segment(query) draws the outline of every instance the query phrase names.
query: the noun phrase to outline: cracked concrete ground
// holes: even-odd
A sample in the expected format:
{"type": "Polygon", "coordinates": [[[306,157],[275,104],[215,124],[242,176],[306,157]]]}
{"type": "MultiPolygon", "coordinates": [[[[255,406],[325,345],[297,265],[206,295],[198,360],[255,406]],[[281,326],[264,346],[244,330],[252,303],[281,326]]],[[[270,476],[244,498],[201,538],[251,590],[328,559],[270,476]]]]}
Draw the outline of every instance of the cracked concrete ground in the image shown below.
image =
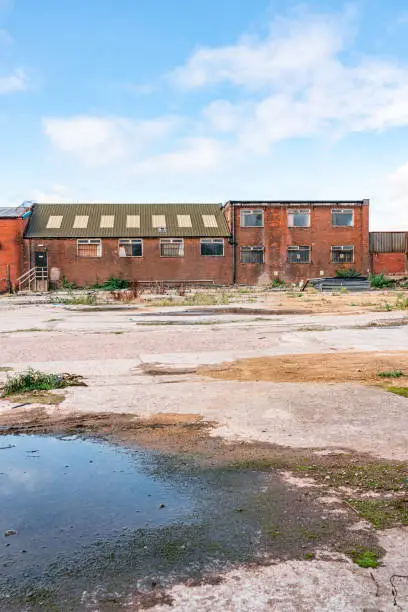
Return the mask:
{"type": "MultiPolygon", "coordinates": [[[[371,351],[381,353],[408,350],[408,328],[405,312],[361,312],[357,314],[275,315],[215,314],[200,306],[201,313],[192,316],[181,308],[105,310],[67,309],[61,305],[39,304],[19,306],[0,301],[0,366],[19,371],[29,366],[51,372],[70,372],[85,376],[89,387],[64,389],[65,400],[56,409],[60,415],[75,412],[127,412],[143,417],[160,413],[198,414],[218,424],[211,434],[231,440],[247,440],[273,443],[297,448],[348,449],[387,459],[408,460],[408,400],[378,388],[356,384],[291,383],[222,381],[197,376],[193,373],[149,375],[143,367],[147,364],[187,369],[205,364],[218,364],[243,358],[293,354],[322,354],[322,368],[326,353],[371,351]]],[[[381,532],[380,542],[387,552],[381,567],[374,570],[363,569],[345,560],[314,560],[285,562],[263,568],[242,568],[231,572],[220,585],[176,586],[171,593],[176,611],[199,610],[396,610],[390,577],[408,574],[408,530],[401,527],[381,532]]],[[[397,578],[398,606],[408,611],[408,582],[397,578]]],[[[0,415],[10,413],[10,402],[0,399],[0,415]]],[[[156,611],[168,610],[168,606],[157,604],[156,611]]],[[[0,371],[0,382],[7,374],[0,371]]]]}

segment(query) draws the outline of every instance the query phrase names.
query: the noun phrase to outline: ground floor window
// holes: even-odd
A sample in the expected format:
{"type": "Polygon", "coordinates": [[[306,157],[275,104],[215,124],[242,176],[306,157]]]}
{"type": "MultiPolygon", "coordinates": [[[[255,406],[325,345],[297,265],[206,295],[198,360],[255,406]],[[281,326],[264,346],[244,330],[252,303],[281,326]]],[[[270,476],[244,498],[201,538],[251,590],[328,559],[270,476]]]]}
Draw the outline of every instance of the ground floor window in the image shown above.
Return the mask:
{"type": "Polygon", "coordinates": [[[309,246],[289,246],[287,252],[287,259],[289,263],[310,263],[310,259],[311,247],[309,246]]]}
{"type": "Polygon", "coordinates": [[[102,257],[102,244],[100,239],[77,239],[77,253],[78,257],[102,257]]]}
{"type": "Polygon", "coordinates": [[[354,263],[354,246],[331,246],[331,263],[354,263]]]}
{"type": "Polygon", "coordinates": [[[264,263],[264,248],[262,247],[250,246],[252,247],[241,247],[241,263],[264,263]]]}
{"type": "Polygon", "coordinates": [[[175,239],[168,238],[160,240],[160,257],[183,257],[184,253],[184,239],[175,239]]]}
{"type": "Polygon", "coordinates": [[[118,252],[120,257],[142,257],[142,239],[119,239],[118,246],[118,252]]]}
{"type": "Polygon", "coordinates": [[[201,256],[224,256],[224,240],[216,238],[214,239],[201,239],[201,256]]]}

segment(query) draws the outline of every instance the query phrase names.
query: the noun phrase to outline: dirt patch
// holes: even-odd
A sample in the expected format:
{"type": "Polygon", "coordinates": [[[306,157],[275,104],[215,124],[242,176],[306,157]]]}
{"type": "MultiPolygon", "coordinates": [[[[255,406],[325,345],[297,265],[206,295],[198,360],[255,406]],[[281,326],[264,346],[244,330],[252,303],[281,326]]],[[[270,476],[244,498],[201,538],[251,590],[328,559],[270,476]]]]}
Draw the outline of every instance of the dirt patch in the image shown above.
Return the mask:
{"type": "Polygon", "coordinates": [[[197,369],[197,374],[223,380],[289,382],[317,382],[330,383],[353,382],[364,384],[383,384],[384,380],[377,375],[381,372],[395,370],[402,370],[403,374],[399,379],[401,386],[408,385],[408,351],[380,353],[374,352],[313,354],[289,355],[243,359],[217,366],[202,366],[197,369]]]}
{"type": "Polygon", "coordinates": [[[142,364],[139,369],[145,374],[152,376],[179,375],[195,374],[197,368],[174,368],[166,366],[159,364],[150,363],[148,364],[142,364]]]}
{"type": "Polygon", "coordinates": [[[64,401],[65,395],[61,394],[57,394],[49,391],[33,391],[19,394],[14,394],[6,398],[14,404],[26,404],[30,405],[34,404],[43,405],[58,405],[64,401]]]}

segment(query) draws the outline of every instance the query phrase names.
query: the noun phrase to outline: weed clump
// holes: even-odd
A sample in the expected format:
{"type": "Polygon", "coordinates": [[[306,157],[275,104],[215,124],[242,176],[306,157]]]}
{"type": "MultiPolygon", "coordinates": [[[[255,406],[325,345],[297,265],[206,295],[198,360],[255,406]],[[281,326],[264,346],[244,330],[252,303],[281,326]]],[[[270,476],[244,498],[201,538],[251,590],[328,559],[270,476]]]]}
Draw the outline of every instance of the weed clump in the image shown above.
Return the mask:
{"type": "Polygon", "coordinates": [[[377,372],[377,377],[388,378],[399,378],[403,376],[404,375],[403,371],[398,369],[393,369],[395,370],[377,372]]]}
{"type": "Polygon", "coordinates": [[[359,512],[360,516],[370,522],[378,529],[384,529],[400,525],[408,525],[408,500],[405,498],[389,499],[352,499],[348,500],[352,507],[359,512]]]}
{"type": "Polygon", "coordinates": [[[372,550],[366,549],[361,549],[352,552],[351,556],[354,562],[358,565],[363,568],[377,568],[379,564],[378,561],[378,553],[372,550]]]}
{"type": "Polygon", "coordinates": [[[393,279],[388,278],[383,274],[385,273],[383,273],[379,274],[371,275],[370,278],[371,287],[374,288],[378,289],[387,288],[391,287],[394,283],[393,279]]]}
{"type": "Polygon", "coordinates": [[[339,278],[357,278],[361,277],[361,273],[357,271],[353,268],[348,268],[350,269],[340,269],[336,270],[336,276],[339,278]]]}
{"type": "Polygon", "coordinates": [[[99,289],[109,291],[114,291],[124,289],[128,289],[130,284],[128,280],[112,277],[106,281],[101,284],[97,283],[92,286],[92,289],[99,289]]]}
{"type": "Polygon", "coordinates": [[[3,397],[7,396],[35,391],[48,391],[54,389],[65,388],[71,386],[85,386],[82,377],[69,374],[49,374],[29,368],[26,372],[20,373],[13,376],[9,376],[2,389],[3,397]]]}

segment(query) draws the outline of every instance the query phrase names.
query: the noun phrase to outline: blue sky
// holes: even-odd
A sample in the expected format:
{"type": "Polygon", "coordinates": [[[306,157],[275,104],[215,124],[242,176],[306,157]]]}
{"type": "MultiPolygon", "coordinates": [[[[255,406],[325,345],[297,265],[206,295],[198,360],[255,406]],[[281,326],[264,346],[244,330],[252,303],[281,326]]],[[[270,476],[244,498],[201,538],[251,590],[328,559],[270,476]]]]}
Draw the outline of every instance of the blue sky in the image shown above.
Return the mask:
{"type": "Polygon", "coordinates": [[[361,0],[357,2],[318,0],[300,3],[289,0],[97,0],[58,2],[54,0],[0,0],[0,130],[1,204],[12,205],[27,199],[42,201],[224,201],[228,199],[372,199],[371,225],[373,229],[408,227],[408,5],[406,0],[361,0]]]}

